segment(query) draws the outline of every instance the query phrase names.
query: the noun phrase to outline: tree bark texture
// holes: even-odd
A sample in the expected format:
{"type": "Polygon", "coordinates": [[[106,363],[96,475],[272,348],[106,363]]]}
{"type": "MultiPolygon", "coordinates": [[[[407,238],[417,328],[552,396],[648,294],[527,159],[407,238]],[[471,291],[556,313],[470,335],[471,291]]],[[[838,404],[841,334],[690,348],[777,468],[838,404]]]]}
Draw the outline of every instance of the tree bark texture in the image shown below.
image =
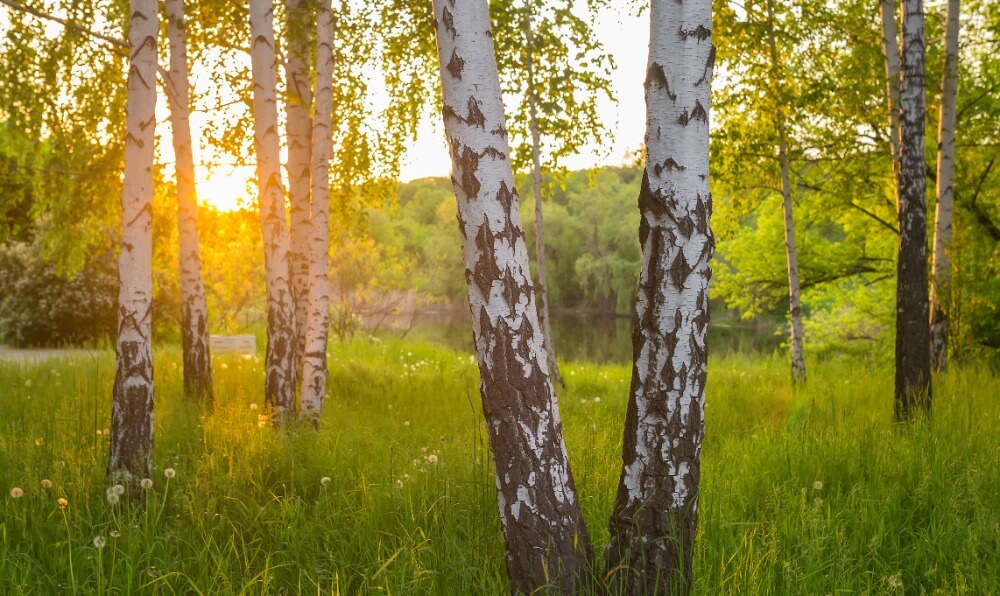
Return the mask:
{"type": "Polygon", "coordinates": [[[536,106],[535,86],[533,60],[533,39],[530,14],[526,20],[527,62],[526,66],[527,76],[527,99],[529,106],[530,125],[532,138],[532,172],[535,220],[534,224],[535,230],[537,272],[538,281],[536,291],[539,322],[543,332],[549,373],[552,380],[561,385],[563,381],[558,367],[549,313],[547,272],[542,205],[540,150],[540,134],[536,106]]]}
{"type": "Polygon", "coordinates": [[[886,79],[890,132],[889,137],[894,176],[898,176],[899,159],[900,123],[899,110],[900,88],[900,62],[899,45],[895,11],[895,0],[880,0],[880,13],[882,25],[882,44],[886,59],[886,79]]]}
{"type": "Polygon", "coordinates": [[[276,67],[273,30],[273,6],[271,0],[250,0],[251,42],[251,54],[253,89],[254,139],[257,163],[256,169],[259,192],[258,199],[263,235],[267,297],[267,330],[265,402],[279,418],[295,411],[295,313],[289,278],[289,243],[280,165],[276,89],[276,67]]]}
{"type": "Polygon", "coordinates": [[[184,7],[184,0],[165,0],[164,4],[170,53],[169,69],[166,78],[166,84],[171,89],[167,92],[175,160],[178,212],[179,260],[182,319],[183,367],[185,394],[212,405],[213,393],[207,309],[201,269],[193,147],[189,121],[189,88],[184,7]]]}
{"type": "Polygon", "coordinates": [[[130,0],[131,19],[128,36],[130,53],[127,89],[124,183],[122,198],[123,227],[118,269],[120,279],[116,368],[112,401],[111,439],[107,473],[115,481],[130,481],[149,476],[151,472],[153,440],[153,370],[151,340],[152,294],[152,215],[158,23],[157,0],[130,0]]]}
{"type": "Polygon", "coordinates": [[[311,58],[310,37],[312,18],[308,0],[285,0],[287,27],[287,58],[285,64],[287,94],[285,107],[286,115],[286,138],[288,146],[287,167],[289,189],[289,222],[290,232],[289,273],[295,309],[296,331],[296,355],[300,368],[304,362],[301,357],[305,349],[310,281],[310,182],[312,127],[310,112],[312,100],[312,86],[309,62],[311,58]]]}
{"type": "Polygon", "coordinates": [[[951,268],[950,252],[952,237],[952,215],[954,203],[955,141],[957,113],[956,108],[957,101],[960,4],[959,0],[948,0],[945,42],[945,67],[942,79],[942,94],[939,123],[937,161],[937,195],[932,262],[932,281],[930,299],[931,358],[934,369],[942,371],[947,369],[949,335],[948,307],[950,292],[951,268]]]}
{"type": "Polygon", "coordinates": [[[328,204],[329,200],[329,166],[331,146],[333,56],[333,16],[330,0],[321,0],[317,15],[316,82],[315,115],[313,121],[311,156],[312,162],[312,197],[310,218],[308,319],[303,364],[303,382],[301,388],[301,411],[314,425],[318,425],[323,409],[327,376],[327,338],[330,291],[328,270],[329,232],[328,204]]]}
{"type": "MultiPolygon", "coordinates": [[[[777,110],[778,155],[780,166],[788,284],[789,295],[791,361],[792,380],[795,384],[806,381],[806,371],[803,344],[804,331],[802,320],[799,271],[793,212],[792,192],[790,180],[790,162],[787,145],[787,132],[783,109],[779,106],[777,110]]],[[[780,89],[780,77],[778,73],[780,65],[774,28],[775,21],[773,2],[769,0],[767,4],[768,16],[768,28],[773,89],[780,89]]]]}
{"type": "Polygon", "coordinates": [[[547,370],[544,341],[537,314],[526,243],[518,212],[518,198],[514,184],[487,2],[483,0],[434,0],[434,10],[443,94],[443,115],[453,166],[453,184],[458,203],[458,214],[480,374],[484,415],[495,465],[500,517],[503,526],[509,575],[514,592],[533,593],[538,588],[571,593],[579,578],[589,570],[592,554],[589,537],[583,521],[565,447],[556,399],[547,370]]]}
{"type": "Polygon", "coordinates": [[[711,198],[709,190],[709,114],[710,84],[715,54],[712,42],[710,0],[652,0],[650,50],[645,85],[647,112],[647,159],[639,199],[642,263],[633,324],[633,369],[623,442],[623,467],[610,524],[611,539],[605,556],[615,593],[636,594],[685,593],[691,589],[694,542],[696,529],[701,445],[704,432],[704,396],[707,371],[708,288],[715,242],[710,228],[711,198]]]}
{"type": "Polygon", "coordinates": [[[897,420],[911,420],[918,409],[929,413],[931,401],[930,346],[928,291],[924,144],[925,138],[924,108],[925,73],[924,9],[922,0],[903,0],[903,43],[900,91],[900,164],[897,182],[899,228],[900,232],[897,271],[895,366],[895,415],[897,420]]]}

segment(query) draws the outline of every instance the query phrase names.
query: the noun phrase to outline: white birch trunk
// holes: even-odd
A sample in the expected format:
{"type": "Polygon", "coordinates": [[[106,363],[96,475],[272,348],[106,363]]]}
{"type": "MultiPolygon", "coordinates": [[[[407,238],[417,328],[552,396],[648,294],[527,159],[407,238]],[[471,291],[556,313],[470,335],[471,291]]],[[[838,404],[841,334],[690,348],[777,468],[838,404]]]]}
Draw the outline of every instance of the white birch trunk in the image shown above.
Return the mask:
{"type": "Polygon", "coordinates": [[[306,0],[285,0],[287,27],[287,57],[285,65],[287,95],[285,107],[286,115],[286,138],[288,147],[287,166],[289,189],[289,211],[290,245],[289,254],[290,280],[295,308],[296,332],[296,356],[300,374],[303,361],[301,357],[305,348],[310,280],[310,183],[312,123],[310,113],[312,98],[311,74],[309,64],[311,54],[310,41],[311,19],[310,2],[306,0]]]}
{"type": "Polygon", "coordinates": [[[692,579],[692,558],[698,514],[698,486],[701,473],[701,444],[704,433],[705,380],[708,372],[707,332],[709,319],[708,290],[714,241],[710,225],[712,202],[708,181],[708,110],[715,49],[712,45],[712,0],[653,0],[650,12],[649,60],[646,72],[646,167],[639,196],[639,240],[642,247],[642,262],[632,330],[632,377],[622,450],[623,467],[611,523],[611,541],[605,554],[616,592],[632,594],[690,591],[692,579]]]}
{"type": "Polygon", "coordinates": [[[164,4],[170,53],[169,69],[166,78],[175,162],[178,210],[179,259],[182,321],[182,335],[185,394],[202,400],[211,406],[213,395],[207,309],[201,270],[194,160],[189,118],[189,88],[185,25],[184,0],[165,0],[164,4]]]}
{"type": "Polygon", "coordinates": [[[547,272],[542,204],[540,151],[540,134],[536,106],[534,73],[533,38],[530,11],[526,19],[527,62],[526,66],[528,82],[527,94],[532,142],[532,171],[535,223],[536,258],[538,282],[536,290],[539,322],[543,332],[549,373],[554,382],[562,384],[563,380],[558,367],[549,311],[547,272]]]}
{"type": "Polygon", "coordinates": [[[289,242],[280,165],[276,90],[276,67],[273,30],[273,6],[271,0],[250,0],[251,52],[253,87],[253,106],[258,186],[259,190],[258,201],[262,226],[268,303],[267,310],[267,330],[265,402],[279,418],[295,411],[295,313],[289,278],[289,242]]]}
{"type": "Polygon", "coordinates": [[[639,198],[642,263],[633,324],[633,373],[623,441],[623,467],[610,527],[611,540],[605,555],[615,594],[686,593],[692,586],[692,559],[697,520],[701,444],[704,432],[704,396],[707,373],[707,331],[710,318],[708,292],[714,241],[710,226],[711,198],[709,187],[709,119],[710,85],[715,55],[712,39],[711,0],[652,0],[650,15],[651,35],[645,87],[647,110],[646,142],[647,160],[639,198]]]}
{"type": "Polygon", "coordinates": [[[120,284],[119,297],[119,324],[116,348],[116,374],[113,386],[111,439],[107,473],[115,481],[136,481],[151,474],[153,439],[153,371],[151,337],[152,295],[152,216],[157,54],[157,42],[159,26],[156,0],[131,0],[129,34],[130,57],[127,90],[124,184],[122,197],[123,227],[118,267],[120,284]]]}
{"type": "Polygon", "coordinates": [[[333,54],[333,16],[330,0],[321,0],[317,15],[316,82],[315,115],[313,121],[311,156],[312,162],[312,201],[310,218],[308,319],[303,364],[303,381],[301,389],[301,411],[314,425],[318,425],[322,415],[327,376],[327,340],[329,305],[329,280],[328,276],[329,228],[328,208],[329,196],[329,165],[331,149],[333,54]]]}
{"type": "Polygon", "coordinates": [[[442,80],[444,121],[453,164],[453,184],[458,203],[458,214],[480,374],[484,414],[495,466],[500,516],[504,531],[508,571],[514,592],[532,593],[539,588],[571,593],[593,557],[570,470],[555,396],[547,371],[543,334],[538,321],[525,238],[518,213],[518,199],[514,183],[487,1],[479,1],[434,0],[434,11],[442,80]]]}
{"type": "Polygon", "coordinates": [[[932,365],[936,370],[943,371],[947,368],[949,336],[948,304],[950,292],[951,269],[950,252],[952,237],[952,214],[954,201],[955,143],[957,113],[956,108],[957,101],[960,5],[959,0],[948,0],[945,42],[946,59],[942,82],[942,95],[939,124],[937,160],[937,201],[935,215],[935,227],[932,262],[932,282],[930,298],[931,352],[932,365]]]}
{"type": "MultiPolygon", "coordinates": [[[[782,106],[777,108],[777,118],[778,148],[782,189],[783,209],[789,300],[791,359],[792,380],[795,384],[806,381],[806,371],[803,346],[803,338],[804,334],[801,309],[800,285],[791,188],[787,142],[787,131],[782,106]]],[[[767,4],[768,16],[768,28],[771,62],[772,84],[774,89],[781,90],[779,73],[780,65],[774,28],[775,22],[773,2],[769,0],[767,4]]]]}
{"type": "Polygon", "coordinates": [[[929,413],[931,405],[930,338],[927,260],[925,155],[925,56],[924,9],[922,0],[903,0],[903,35],[900,92],[900,155],[897,182],[899,228],[900,233],[897,266],[895,366],[895,418],[902,421],[912,419],[918,410],[929,413]]]}
{"type": "Polygon", "coordinates": [[[880,0],[880,13],[882,25],[882,43],[885,56],[887,95],[890,129],[889,137],[890,141],[890,150],[893,167],[894,177],[898,172],[900,129],[899,121],[900,65],[899,46],[895,10],[895,0],[880,0]]]}

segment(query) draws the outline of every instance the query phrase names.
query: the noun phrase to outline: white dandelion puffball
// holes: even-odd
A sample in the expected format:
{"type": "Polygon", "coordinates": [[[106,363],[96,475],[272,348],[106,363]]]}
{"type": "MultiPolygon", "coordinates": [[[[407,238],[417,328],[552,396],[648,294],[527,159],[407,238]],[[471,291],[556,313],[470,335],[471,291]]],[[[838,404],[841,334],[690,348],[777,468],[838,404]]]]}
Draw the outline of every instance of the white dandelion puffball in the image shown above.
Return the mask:
{"type": "Polygon", "coordinates": [[[821,490],[823,487],[823,483],[820,481],[815,481],[813,487],[816,490],[821,490]]]}
{"type": "Polygon", "coordinates": [[[331,478],[329,477],[322,477],[320,481],[321,486],[326,486],[331,482],[331,478]]]}
{"type": "Polygon", "coordinates": [[[427,457],[427,461],[432,464],[437,463],[438,459],[438,455],[432,453],[432,454],[428,455],[427,457]]]}
{"type": "Polygon", "coordinates": [[[152,479],[148,478],[143,478],[140,482],[140,487],[144,490],[148,490],[152,488],[153,487],[153,483],[152,479]]]}
{"type": "Polygon", "coordinates": [[[173,478],[177,475],[176,474],[175,470],[172,468],[166,468],[164,471],[164,476],[169,479],[173,478]]]}
{"type": "Polygon", "coordinates": [[[404,484],[402,480],[398,479],[395,482],[395,487],[398,489],[404,488],[403,487],[404,484]]]}
{"type": "Polygon", "coordinates": [[[111,489],[113,493],[120,496],[124,494],[125,490],[124,486],[120,484],[116,484],[111,489]]]}
{"type": "Polygon", "coordinates": [[[99,535],[94,537],[93,542],[95,548],[100,549],[106,545],[106,541],[105,537],[99,535]]]}
{"type": "Polygon", "coordinates": [[[112,538],[116,538],[120,537],[121,533],[117,530],[111,530],[110,533],[109,533],[112,538]]]}
{"type": "Polygon", "coordinates": [[[23,496],[23,491],[21,488],[17,487],[13,487],[10,492],[10,496],[15,499],[19,498],[23,496]]]}
{"type": "Polygon", "coordinates": [[[114,493],[115,492],[109,492],[107,495],[107,500],[110,505],[114,505],[118,503],[119,501],[119,495],[114,493]]]}
{"type": "Polygon", "coordinates": [[[60,498],[57,500],[57,504],[60,509],[65,509],[68,505],[68,500],[64,498],[60,498]]]}
{"type": "Polygon", "coordinates": [[[40,483],[43,488],[46,489],[50,489],[54,486],[53,485],[52,481],[48,479],[42,479],[40,483]]]}

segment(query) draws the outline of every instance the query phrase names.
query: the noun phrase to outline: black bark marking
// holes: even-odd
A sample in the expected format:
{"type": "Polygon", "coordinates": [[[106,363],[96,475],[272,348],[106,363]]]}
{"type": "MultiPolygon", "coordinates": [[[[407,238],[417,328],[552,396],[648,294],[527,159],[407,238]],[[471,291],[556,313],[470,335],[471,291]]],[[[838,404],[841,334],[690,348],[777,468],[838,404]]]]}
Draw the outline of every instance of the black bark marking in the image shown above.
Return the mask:
{"type": "Polygon", "coordinates": [[[446,7],[443,10],[443,20],[446,30],[451,34],[453,38],[457,35],[457,31],[454,24],[454,17],[451,11],[446,7]]]}
{"type": "Polygon", "coordinates": [[[680,171],[684,171],[687,167],[679,165],[673,158],[668,158],[661,164],[655,164],[653,169],[656,176],[659,177],[662,172],[680,171]]]}
{"type": "Polygon", "coordinates": [[[688,278],[692,270],[691,266],[687,262],[683,255],[683,251],[678,251],[669,269],[669,275],[674,286],[679,290],[683,289],[685,280],[688,278]]]}
{"type": "Polygon", "coordinates": [[[709,55],[706,60],[701,77],[694,83],[695,88],[708,80],[708,79],[714,66],[716,58],[716,49],[713,44],[710,49],[709,55]]]}
{"type": "Polygon", "coordinates": [[[465,121],[470,125],[479,127],[485,129],[485,116],[479,107],[479,103],[475,98],[470,96],[468,103],[468,116],[465,121]]]}
{"type": "Polygon", "coordinates": [[[657,84],[660,88],[665,89],[668,97],[672,100],[676,100],[676,94],[670,91],[669,84],[663,66],[654,62],[647,70],[646,78],[644,82],[646,88],[649,89],[652,84],[657,84]]]}
{"type": "Polygon", "coordinates": [[[695,37],[699,41],[703,41],[710,38],[712,34],[711,29],[707,28],[703,25],[699,25],[693,29],[684,29],[682,26],[679,30],[680,36],[685,40],[691,37],[695,37]]]}
{"type": "Polygon", "coordinates": [[[457,147],[460,145],[456,142],[452,144],[456,149],[453,150],[453,161],[461,166],[455,174],[460,178],[452,177],[453,184],[464,192],[468,200],[477,197],[481,188],[481,184],[476,175],[479,163],[479,155],[469,147],[465,146],[461,146],[461,152],[459,155],[457,147]]]}
{"type": "Polygon", "coordinates": [[[465,61],[457,54],[457,50],[453,50],[452,56],[447,65],[446,68],[454,78],[461,80],[465,61]]]}
{"type": "Polygon", "coordinates": [[[505,181],[501,181],[501,185],[497,195],[497,199],[504,211],[504,212],[508,218],[512,217],[512,206],[514,206],[516,194],[512,192],[507,186],[505,181]]]}
{"type": "Polygon", "coordinates": [[[696,100],[694,109],[692,110],[691,117],[692,120],[700,121],[706,124],[708,123],[708,113],[704,106],[701,104],[700,100],[696,100]]]}
{"type": "Polygon", "coordinates": [[[477,233],[474,243],[481,254],[472,270],[473,280],[483,296],[488,302],[493,281],[500,278],[502,273],[497,264],[495,246],[496,239],[490,228],[488,219],[484,215],[484,220],[477,233]]]}

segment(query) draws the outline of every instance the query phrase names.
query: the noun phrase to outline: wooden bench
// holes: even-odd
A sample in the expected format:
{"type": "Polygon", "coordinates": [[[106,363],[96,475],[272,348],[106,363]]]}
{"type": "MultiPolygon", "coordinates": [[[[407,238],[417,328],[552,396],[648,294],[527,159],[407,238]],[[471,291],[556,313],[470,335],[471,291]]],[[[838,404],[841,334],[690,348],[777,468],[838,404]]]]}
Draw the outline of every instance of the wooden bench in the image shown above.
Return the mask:
{"type": "Polygon", "coordinates": [[[212,352],[256,353],[257,349],[256,342],[256,337],[253,335],[210,335],[210,348],[212,352]]]}

